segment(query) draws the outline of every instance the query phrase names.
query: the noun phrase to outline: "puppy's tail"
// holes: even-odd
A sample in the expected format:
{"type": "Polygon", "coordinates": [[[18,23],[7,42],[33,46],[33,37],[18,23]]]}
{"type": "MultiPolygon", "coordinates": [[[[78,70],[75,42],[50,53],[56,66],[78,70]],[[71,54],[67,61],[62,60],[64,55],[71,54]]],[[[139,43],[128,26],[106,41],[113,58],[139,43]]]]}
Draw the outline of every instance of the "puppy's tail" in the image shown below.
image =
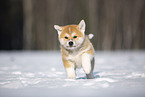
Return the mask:
{"type": "Polygon", "coordinates": [[[88,36],[89,39],[92,39],[94,36],[91,32],[88,36]]]}

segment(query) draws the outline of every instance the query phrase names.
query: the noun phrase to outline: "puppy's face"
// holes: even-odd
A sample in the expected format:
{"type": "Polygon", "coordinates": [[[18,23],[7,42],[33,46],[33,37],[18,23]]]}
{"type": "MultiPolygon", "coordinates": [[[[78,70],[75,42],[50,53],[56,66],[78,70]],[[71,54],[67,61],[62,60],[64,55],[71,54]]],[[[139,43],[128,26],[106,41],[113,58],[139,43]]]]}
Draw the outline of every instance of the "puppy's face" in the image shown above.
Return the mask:
{"type": "Polygon", "coordinates": [[[61,27],[62,26],[54,25],[55,30],[56,29],[57,30],[59,39],[61,45],[67,49],[68,49],[72,50],[77,48],[80,47],[81,44],[83,43],[85,35],[84,33],[85,31],[85,23],[83,19],[78,25],[69,25],[61,27]]]}

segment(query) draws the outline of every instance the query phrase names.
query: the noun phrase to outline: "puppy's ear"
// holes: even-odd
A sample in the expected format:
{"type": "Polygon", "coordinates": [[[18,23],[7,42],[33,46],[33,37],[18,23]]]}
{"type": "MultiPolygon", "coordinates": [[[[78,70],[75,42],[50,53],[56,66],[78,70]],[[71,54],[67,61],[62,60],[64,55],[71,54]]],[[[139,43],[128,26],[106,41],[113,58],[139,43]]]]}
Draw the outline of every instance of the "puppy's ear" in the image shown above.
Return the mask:
{"type": "Polygon", "coordinates": [[[84,20],[81,20],[78,26],[79,26],[79,30],[83,33],[85,32],[85,29],[86,25],[84,20]]]}
{"type": "Polygon", "coordinates": [[[60,35],[62,31],[62,27],[58,26],[59,25],[54,25],[54,28],[57,30],[58,34],[59,35],[60,35]]]}

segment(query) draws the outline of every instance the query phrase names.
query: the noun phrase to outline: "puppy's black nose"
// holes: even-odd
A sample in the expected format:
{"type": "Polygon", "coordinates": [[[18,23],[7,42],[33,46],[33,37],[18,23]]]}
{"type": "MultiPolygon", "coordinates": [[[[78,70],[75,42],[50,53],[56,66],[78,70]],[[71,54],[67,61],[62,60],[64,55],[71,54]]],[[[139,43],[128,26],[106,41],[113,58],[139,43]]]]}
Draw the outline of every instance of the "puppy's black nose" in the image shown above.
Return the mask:
{"type": "Polygon", "coordinates": [[[70,48],[71,47],[73,46],[73,42],[71,40],[69,43],[70,48]]]}

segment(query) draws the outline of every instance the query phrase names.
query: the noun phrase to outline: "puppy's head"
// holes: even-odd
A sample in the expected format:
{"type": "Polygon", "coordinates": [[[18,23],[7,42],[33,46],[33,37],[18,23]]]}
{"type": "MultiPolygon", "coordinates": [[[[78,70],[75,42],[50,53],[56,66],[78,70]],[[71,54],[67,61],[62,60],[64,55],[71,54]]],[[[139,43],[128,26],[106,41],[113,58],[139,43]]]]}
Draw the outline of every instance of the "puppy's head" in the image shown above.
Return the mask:
{"type": "Polygon", "coordinates": [[[73,49],[72,50],[77,48],[80,47],[81,44],[83,43],[85,35],[85,24],[84,20],[80,20],[82,21],[77,25],[72,25],[62,26],[54,25],[54,27],[57,31],[58,33],[58,37],[61,45],[67,49],[71,49],[69,50],[73,49]]]}

